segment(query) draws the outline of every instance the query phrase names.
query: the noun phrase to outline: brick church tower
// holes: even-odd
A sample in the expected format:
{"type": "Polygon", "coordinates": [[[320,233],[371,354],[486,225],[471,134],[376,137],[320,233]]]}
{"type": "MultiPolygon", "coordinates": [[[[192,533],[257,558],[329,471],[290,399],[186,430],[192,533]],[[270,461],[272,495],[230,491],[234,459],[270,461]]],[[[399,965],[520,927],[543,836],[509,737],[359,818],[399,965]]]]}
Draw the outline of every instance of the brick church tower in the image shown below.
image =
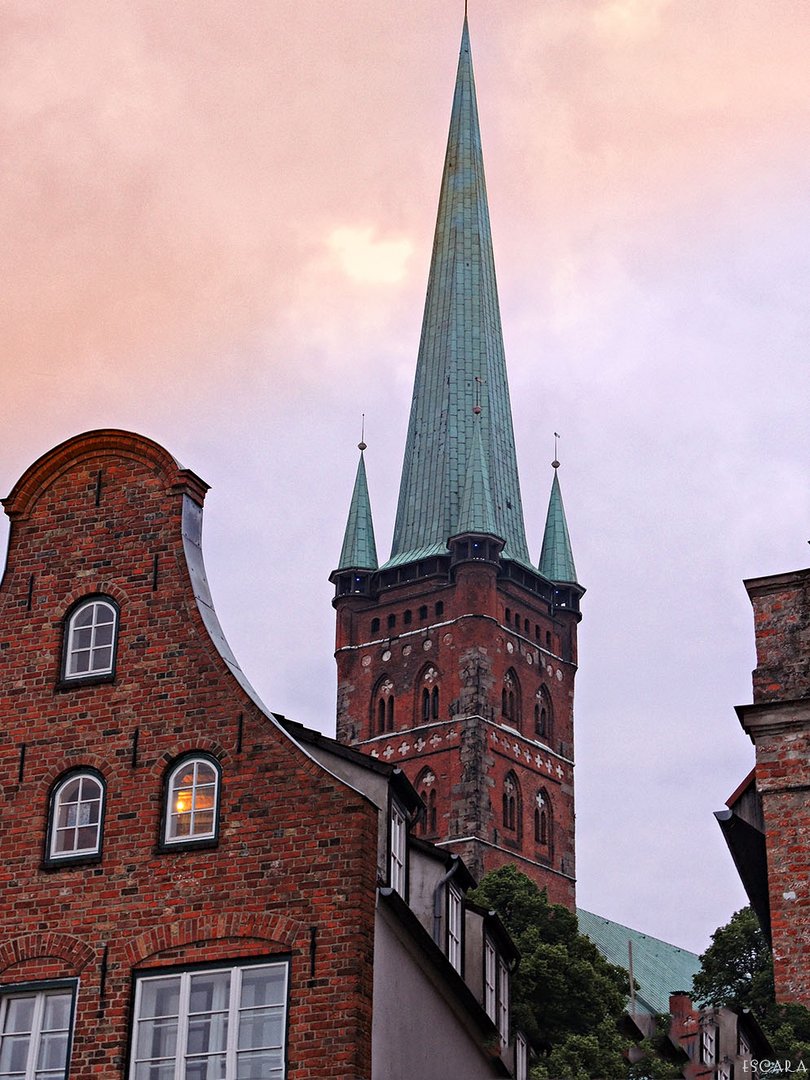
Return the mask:
{"type": "Polygon", "coordinates": [[[499,310],[467,20],[464,24],[391,556],[378,565],[363,453],[363,444],[339,566],[330,577],[336,587],[338,692],[337,739],[401,767],[418,789],[426,809],[415,831],[463,856],[475,874],[511,862],[547,889],[551,901],[575,906],[573,746],[573,700],[581,587],[577,582],[555,462],[546,528],[538,567],[530,559],[525,534],[499,310]]]}

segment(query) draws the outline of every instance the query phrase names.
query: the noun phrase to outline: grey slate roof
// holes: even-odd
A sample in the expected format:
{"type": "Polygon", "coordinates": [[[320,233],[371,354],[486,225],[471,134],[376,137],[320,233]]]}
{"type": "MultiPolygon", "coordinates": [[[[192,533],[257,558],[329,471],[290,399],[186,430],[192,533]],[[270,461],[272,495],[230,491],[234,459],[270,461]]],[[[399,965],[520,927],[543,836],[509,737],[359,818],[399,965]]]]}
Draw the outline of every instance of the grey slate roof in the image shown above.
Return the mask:
{"type": "Polygon", "coordinates": [[[345,533],[337,570],[352,569],[377,570],[378,563],[363,451],[361,450],[345,533]]]}
{"type": "Polygon", "coordinates": [[[577,583],[576,572],[558,477],[557,467],[555,462],[554,475],[548,508],[539,566],[540,573],[553,582],[568,583],[577,583]]]}
{"type": "Polygon", "coordinates": [[[693,979],[700,967],[698,955],[607,919],[577,908],[579,931],[590,939],[609,962],[627,969],[629,962],[628,944],[632,943],[634,977],[639,986],[636,996],[637,1010],[653,1014],[669,1012],[669,994],[676,991],[691,992],[693,979]]]}
{"type": "Polygon", "coordinates": [[[386,566],[400,565],[431,554],[447,552],[447,539],[458,533],[465,478],[475,428],[472,408],[480,396],[480,436],[487,467],[496,534],[505,540],[504,556],[530,565],[526,543],[505,362],[468,27],[465,18],[459,60],[402,475],[391,557],[386,566]]]}

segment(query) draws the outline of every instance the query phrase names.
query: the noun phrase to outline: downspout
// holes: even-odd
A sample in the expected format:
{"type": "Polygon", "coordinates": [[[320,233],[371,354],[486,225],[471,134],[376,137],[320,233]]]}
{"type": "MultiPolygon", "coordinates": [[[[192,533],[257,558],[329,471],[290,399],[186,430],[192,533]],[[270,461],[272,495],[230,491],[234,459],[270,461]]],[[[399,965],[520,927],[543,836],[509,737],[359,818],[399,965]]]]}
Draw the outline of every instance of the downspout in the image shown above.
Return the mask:
{"type": "Polygon", "coordinates": [[[434,889],[433,898],[433,938],[437,945],[441,947],[442,895],[445,885],[454,875],[461,864],[460,856],[453,854],[451,857],[452,863],[449,869],[434,889]]]}

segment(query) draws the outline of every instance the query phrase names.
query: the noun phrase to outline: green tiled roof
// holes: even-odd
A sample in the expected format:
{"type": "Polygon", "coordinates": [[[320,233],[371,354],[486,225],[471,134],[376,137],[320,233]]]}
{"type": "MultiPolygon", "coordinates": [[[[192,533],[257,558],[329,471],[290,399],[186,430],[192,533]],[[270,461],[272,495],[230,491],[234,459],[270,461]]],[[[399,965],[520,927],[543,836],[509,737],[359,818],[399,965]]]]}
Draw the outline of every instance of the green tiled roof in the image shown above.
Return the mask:
{"type": "Polygon", "coordinates": [[[530,564],[525,536],[501,326],[468,27],[465,18],[457,74],[402,475],[390,565],[400,565],[428,554],[447,552],[447,538],[458,534],[468,465],[475,428],[473,407],[479,400],[482,455],[488,466],[489,489],[496,534],[505,540],[504,556],[530,564]]]}
{"type": "Polygon", "coordinates": [[[608,961],[628,970],[629,964],[629,943],[632,943],[634,977],[639,986],[636,996],[636,1007],[651,1014],[669,1013],[669,994],[676,991],[691,991],[693,979],[700,967],[698,955],[578,908],[577,912],[579,931],[591,940],[608,961]]]}
{"type": "Polygon", "coordinates": [[[558,477],[557,466],[555,461],[554,475],[548,508],[539,566],[540,573],[553,582],[568,583],[577,583],[576,572],[558,477]]]}
{"type": "Polygon", "coordinates": [[[483,450],[481,436],[480,415],[474,425],[470,456],[467,468],[456,533],[460,534],[471,533],[497,535],[487,462],[483,450]]]}
{"type": "Polygon", "coordinates": [[[339,563],[337,570],[352,569],[362,569],[377,570],[378,564],[373,525],[363,452],[361,451],[339,563]]]}

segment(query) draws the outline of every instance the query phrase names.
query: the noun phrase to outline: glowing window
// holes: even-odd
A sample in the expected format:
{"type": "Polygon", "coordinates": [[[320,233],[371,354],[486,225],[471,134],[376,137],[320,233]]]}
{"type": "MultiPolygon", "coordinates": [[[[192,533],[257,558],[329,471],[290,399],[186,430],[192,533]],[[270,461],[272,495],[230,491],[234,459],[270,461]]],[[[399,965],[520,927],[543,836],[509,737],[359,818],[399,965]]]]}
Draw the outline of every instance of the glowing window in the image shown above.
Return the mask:
{"type": "Polygon", "coordinates": [[[49,858],[58,859],[99,853],[100,847],[104,788],[100,778],[90,773],[74,773],[62,781],[55,790],[53,796],[50,826],[49,858]]]}
{"type": "Polygon", "coordinates": [[[68,624],[65,651],[64,678],[72,679],[113,673],[117,619],[117,609],[112,603],[104,599],[96,598],[80,605],[71,615],[68,624]]]}
{"type": "Polygon", "coordinates": [[[206,758],[194,758],[185,760],[174,769],[169,778],[165,838],[167,844],[215,837],[217,832],[219,781],[219,770],[211,760],[206,758]]]}

